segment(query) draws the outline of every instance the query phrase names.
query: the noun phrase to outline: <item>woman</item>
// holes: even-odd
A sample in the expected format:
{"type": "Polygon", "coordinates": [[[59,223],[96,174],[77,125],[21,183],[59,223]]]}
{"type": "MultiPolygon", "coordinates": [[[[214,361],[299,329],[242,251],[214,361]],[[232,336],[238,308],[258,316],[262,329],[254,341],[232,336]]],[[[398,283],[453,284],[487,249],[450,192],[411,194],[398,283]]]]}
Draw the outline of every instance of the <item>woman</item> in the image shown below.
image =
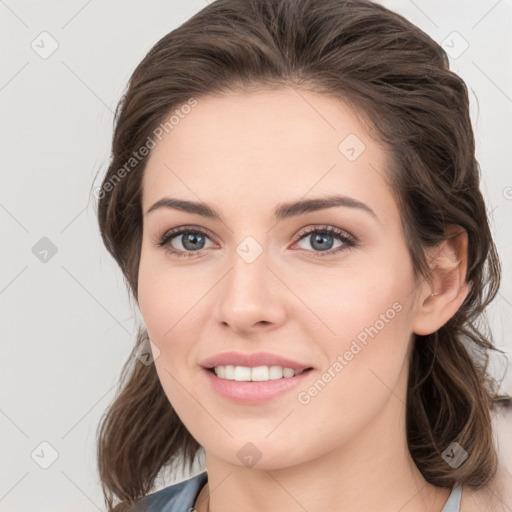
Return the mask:
{"type": "Polygon", "coordinates": [[[482,503],[504,506],[501,490],[493,487],[498,466],[490,415],[497,402],[497,384],[486,370],[491,341],[475,324],[498,290],[500,268],[481,193],[465,84],[450,70],[443,48],[406,19],[368,0],[216,0],[158,42],[135,70],[118,109],[110,165],[99,193],[99,221],[103,242],[120,266],[144,319],[133,355],[126,364],[119,394],[103,418],[98,439],[99,470],[108,510],[222,511],[303,510],[439,512],[480,510],[482,503]],[[186,481],[149,495],[161,470],[174,468],[180,460],[190,468],[199,449],[204,448],[205,471],[186,481]]]}

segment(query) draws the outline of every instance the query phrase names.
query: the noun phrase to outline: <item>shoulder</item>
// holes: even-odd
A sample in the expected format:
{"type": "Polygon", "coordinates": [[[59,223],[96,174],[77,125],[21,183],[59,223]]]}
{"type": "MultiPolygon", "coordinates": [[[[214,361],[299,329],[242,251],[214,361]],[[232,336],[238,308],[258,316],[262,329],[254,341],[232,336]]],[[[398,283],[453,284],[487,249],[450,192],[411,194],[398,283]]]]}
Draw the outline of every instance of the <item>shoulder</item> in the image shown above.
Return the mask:
{"type": "Polygon", "coordinates": [[[134,512],[192,512],[198,494],[207,481],[207,473],[203,472],[197,475],[179,483],[167,487],[147,496],[135,503],[131,511],[134,512]]]}

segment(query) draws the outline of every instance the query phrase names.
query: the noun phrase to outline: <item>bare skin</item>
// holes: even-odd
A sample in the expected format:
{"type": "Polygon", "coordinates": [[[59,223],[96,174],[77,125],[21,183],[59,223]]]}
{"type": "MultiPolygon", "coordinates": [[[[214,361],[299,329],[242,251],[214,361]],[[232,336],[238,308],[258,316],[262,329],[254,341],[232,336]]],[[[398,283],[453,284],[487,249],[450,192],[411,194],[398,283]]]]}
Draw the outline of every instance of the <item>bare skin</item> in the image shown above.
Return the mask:
{"type": "Polygon", "coordinates": [[[210,488],[210,512],[257,511],[318,512],[322,511],[441,512],[451,490],[428,485],[413,462],[406,443],[405,406],[409,355],[414,335],[434,332],[452,317],[466,297],[467,235],[455,225],[446,234],[457,235],[428,254],[434,269],[431,281],[415,280],[396,203],[386,181],[387,152],[370,137],[360,119],[341,102],[309,92],[288,88],[198,99],[198,104],[153,150],[145,171],[143,197],[144,226],[139,275],[139,306],[152,342],[161,352],[154,362],[164,391],[188,430],[205,449],[208,481],[196,501],[196,511],[206,512],[210,488]],[[269,351],[313,366],[305,386],[259,405],[234,403],[214,392],[199,365],[203,359],[231,349],[243,352],[269,351]],[[273,211],[281,203],[333,195],[345,195],[369,207],[340,206],[275,220],[273,211]],[[154,203],[165,196],[210,204],[222,214],[222,221],[165,207],[146,213],[154,203]],[[163,234],[176,227],[189,227],[206,233],[204,248],[197,251],[185,248],[182,234],[167,242],[167,247],[189,255],[182,258],[157,245],[163,234]],[[335,227],[357,240],[353,246],[331,233],[334,246],[326,257],[313,243],[314,235],[302,236],[306,227],[335,227]],[[332,377],[333,363],[367,327],[379,325],[378,332],[332,377]],[[263,252],[250,264],[235,250],[250,235],[263,252]],[[262,456],[252,467],[246,467],[237,454],[250,441],[262,456]],[[306,391],[331,368],[331,380],[315,397],[306,391]],[[298,400],[299,391],[306,392],[307,403],[298,400]]]}

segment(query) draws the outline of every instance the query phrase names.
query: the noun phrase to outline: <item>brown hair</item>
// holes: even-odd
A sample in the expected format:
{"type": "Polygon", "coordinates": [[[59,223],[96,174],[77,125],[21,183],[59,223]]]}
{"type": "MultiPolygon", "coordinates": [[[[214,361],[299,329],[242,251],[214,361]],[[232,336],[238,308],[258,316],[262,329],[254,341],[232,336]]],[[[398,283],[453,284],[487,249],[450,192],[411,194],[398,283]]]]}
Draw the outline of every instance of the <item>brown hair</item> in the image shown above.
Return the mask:
{"type": "MultiPolygon", "coordinates": [[[[479,185],[480,176],[469,113],[468,93],[464,82],[449,70],[448,58],[441,47],[411,22],[383,7],[366,0],[216,0],[157,42],[137,67],[117,108],[111,160],[99,192],[98,217],[103,243],[119,265],[135,300],[142,234],[141,183],[147,156],[133,163],[134,152],[143,147],[172,110],[194,98],[255,88],[293,87],[328,95],[346,102],[363,115],[377,138],[390,149],[392,164],[387,176],[402,212],[402,223],[416,277],[430,275],[424,249],[443,241],[447,225],[461,226],[469,235],[467,280],[472,288],[459,310],[442,328],[429,336],[416,336],[411,355],[406,414],[408,444],[411,455],[427,482],[445,488],[460,484],[479,489],[491,480],[497,471],[497,454],[493,443],[490,413],[497,401],[497,383],[487,371],[490,350],[495,350],[485,322],[484,309],[498,292],[500,267],[479,185]],[[441,454],[452,442],[460,443],[469,456],[457,469],[448,466],[441,454]]],[[[140,343],[147,339],[147,332],[141,327],[134,350],[123,368],[118,394],[106,412],[98,431],[98,466],[106,503],[111,511],[116,496],[119,501],[116,512],[150,492],[161,469],[170,468],[181,458],[191,466],[199,445],[176,415],[160,384],[154,365],[145,365],[133,356],[140,343]]]]}

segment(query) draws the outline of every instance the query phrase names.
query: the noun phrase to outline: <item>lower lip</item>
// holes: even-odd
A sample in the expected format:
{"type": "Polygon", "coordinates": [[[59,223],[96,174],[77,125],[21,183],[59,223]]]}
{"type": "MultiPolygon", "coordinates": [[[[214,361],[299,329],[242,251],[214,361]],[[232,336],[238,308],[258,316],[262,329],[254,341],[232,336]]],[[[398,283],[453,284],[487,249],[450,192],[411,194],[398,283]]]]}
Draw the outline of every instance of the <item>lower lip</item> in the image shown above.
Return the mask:
{"type": "Polygon", "coordinates": [[[305,381],[309,377],[312,370],[305,370],[300,374],[293,377],[279,379],[260,382],[246,381],[238,381],[219,378],[211,371],[204,369],[206,376],[214,390],[220,395],[236,403],[251,404],[260,404],[291,391],[305,381]]]}

